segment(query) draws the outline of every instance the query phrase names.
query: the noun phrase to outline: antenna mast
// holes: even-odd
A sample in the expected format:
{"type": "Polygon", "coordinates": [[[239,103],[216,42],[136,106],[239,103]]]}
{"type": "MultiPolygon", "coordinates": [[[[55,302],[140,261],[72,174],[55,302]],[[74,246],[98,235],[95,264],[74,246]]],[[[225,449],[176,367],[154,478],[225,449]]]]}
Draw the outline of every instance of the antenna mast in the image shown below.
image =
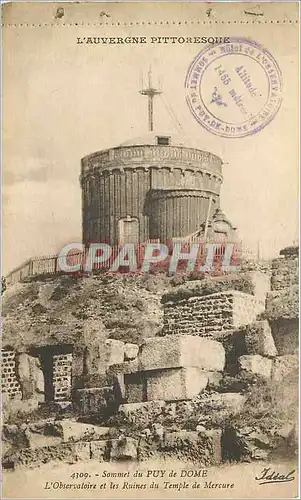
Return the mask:
{"type": "Polygon", "coordinates": [[[152,82],[152,76],[151,69],[150,67],[148,74],[148,88],[143,89],[139,91],[141,93],[140,94],[148,96],[148,125],[149,131],[153,131],[154,129],[154,123],[153,100],[155,96],[160,94],[163,92],[162,91],[153,87],[152,82]]]}

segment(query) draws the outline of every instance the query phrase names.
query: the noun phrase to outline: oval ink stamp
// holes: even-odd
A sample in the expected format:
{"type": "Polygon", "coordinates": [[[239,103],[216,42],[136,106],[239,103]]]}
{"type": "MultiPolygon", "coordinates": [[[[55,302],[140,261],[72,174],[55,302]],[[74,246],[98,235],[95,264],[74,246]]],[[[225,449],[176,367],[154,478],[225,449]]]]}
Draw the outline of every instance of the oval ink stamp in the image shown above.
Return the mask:
{"type": "Polygon", "coordinates": [[[274,118],[280,107],[282,100],[282,76],[279,66],[270,52],[254,41],[244,38],[231,38],[229,43],[221,43],[204,48],[195,58],[191,64],[185,81],[186,99],[191,112],[197,121],[209,131],[222,137],[233,138],[244,137],[256,133],[266,126],[274,118]]]}

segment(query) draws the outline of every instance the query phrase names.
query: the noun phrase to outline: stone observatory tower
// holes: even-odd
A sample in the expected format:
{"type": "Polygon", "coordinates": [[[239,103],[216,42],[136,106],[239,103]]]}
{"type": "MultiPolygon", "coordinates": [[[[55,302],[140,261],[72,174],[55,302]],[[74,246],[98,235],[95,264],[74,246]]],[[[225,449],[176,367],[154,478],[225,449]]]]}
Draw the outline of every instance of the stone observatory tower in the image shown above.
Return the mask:
{"type": "Polygon", "coordinates": [[[149,87],[140,93],[149,97],[149,132],[142,136],[112,148],[96,152],[84,157],[81,162],[81,178],[83,205],[83,242],[87,244],[93,242],[104,242],[114,245],[129,243],[144,243],[150,240],[159,240],[164,243],[178,238],[190,240],[196,235],[200,237],[213,237],[215,232],[232,239],[234,228],[220,210],[220,190],[222,182],[222,160],[212,153],[191,147],[187,144],[187,140],[182,137],[170,134],[159,133],[153,130],[153,97],[161,92],[154,88],[149,80],[149,87]]]}

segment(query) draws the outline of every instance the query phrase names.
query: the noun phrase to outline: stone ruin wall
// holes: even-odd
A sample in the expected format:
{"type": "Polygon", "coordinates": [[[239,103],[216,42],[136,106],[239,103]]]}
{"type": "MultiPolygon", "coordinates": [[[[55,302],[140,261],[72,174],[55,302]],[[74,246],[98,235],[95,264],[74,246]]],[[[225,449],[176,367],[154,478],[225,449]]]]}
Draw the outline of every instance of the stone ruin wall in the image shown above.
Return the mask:
{"type": "MultiPolygon", "coordinates": [[[[222,449],[223,429],[212,426],[212,420],[221,407],[227,416],[241,413],[246,400],[246,395],[238,392],[224,391],[208,394],[208,388],[221,384],[228,371],[229,344],[235,354],[236,373],[256,376],[267,381],[280,381],[298,367],[298,338],[295,334],[295,323],[298,319],[297,293],[295,289],[297,277],[296,258],[292,256],[274,260],[271,282],[259,273],[252,273],[253,294],[227,289],[218,293],[184,299],[177,302],[167,302],[164,307],[164,325],[161,336],[149,338],[141,346],[110,339],[101,345],[87,347],[85,352],[74,350],[72,362],[72,375],[70,371],[71,357],[61,359],[63,375],[58,373],[57,382],[62,382],[61,392],[66,397],[71,397],[73,406],[79,419],[102,418],[109,413],[108,427],[84,424],[76,420],[64,420],[60,422],[41,423],[47,444],[35,450],[30,449],[30,441],[21,451],[9,456],[14,464],[29,466],[44,461],[62,459],[69,454],[75,461],[94,458],[98,460],[145,459],[154,453],[178,453],[183,443],[188,443],[200,462],[208,464],[217,463],[222,460],[222,449]],[[202,421],[194,430],[171,430],[160,423],[169,415],[172,422],[183,409],[192,408],[197,402],[199,412],[206,408],[202,421]],[[284,353],[279,338],[279,332],[291,340],[284,353]],[[235,340],[237,333],[243,338],[243,349],[235,352],[235,340]],[[53,444],[54,435],[59,437],[59,443],[53,444]],[[277,278],[277,269],[281,269],[281,279],[277,278]],[[57,425],[61,426],[59,431],[52,431],[57,425]],[[128,435],[124,434],[123,426],[127,429],[128,435]]],[[[258,446],[258,438],[244,437],[249,443],[251,459],[268,459],[268,445],[258,446]]],[[[29,424],[29,436],[33,436],[35,424],[29,424]]],[[[23,392],[24,374],[19,386],[23,392]]],[[[28,399],[36,398],[33,391],[28,399]]]]}
{"type": "Polygon", "coordinates": [[[215,332],[219,334],[250,323],[256,319],[257,315],[263,312],[265,308],[264,302],[251,295],[237,291],[225,291],[227,292],[216,293],[202,297],[192,297],[186,300],[185,299],[175,304],[172,302],[165,304],[164,313],[164,321],[163,334],[181,334],[181,333],[204,336],[214,337],[215,332]]]}
{"type": "Polygon", "coordinates": [[[10,399],[21,399],[22,397],[21,387],[18,379],[16,367],[16,355],[14,349],[2,349],[2,390],[3,394],[7,394],[10,399]]]}

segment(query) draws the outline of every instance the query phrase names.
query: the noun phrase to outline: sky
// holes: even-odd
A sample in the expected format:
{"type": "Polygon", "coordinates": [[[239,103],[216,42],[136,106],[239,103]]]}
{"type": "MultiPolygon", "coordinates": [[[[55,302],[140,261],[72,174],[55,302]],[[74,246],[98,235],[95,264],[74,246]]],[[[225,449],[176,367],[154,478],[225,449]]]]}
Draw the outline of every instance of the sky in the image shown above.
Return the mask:
{"type": "MultiPolygon", "coordinates": [[[[256,251],[259,243],[262,258],[276,257],[280,249],[293,243],[298,237],[298,73],[298,28],[291,24],[204,25],[200,27],[194,23],[179,26],[137,25],[92,26],[20,27],[12,12],[5,20],[15,22],[15,27],[4,27],[3,97],[3,272],[6,273],[30,257],[56,253],[67,243],[81,241],[81,219],[80,160],[84,155],[119,144],[147,132],[147,101],[139,92],[142,74],[145,78],[150,65],[155,79],[161,79],[166,100],[172,108],[185,134],[196,147],[216,154],[223,159],[223,182],[221,196],[221,206],[234,225],[238,227],[240,236],[246,247],[256,251]],[[270,50],[281,68],[283,79],[283,101],[280,109],[272,122],[255,135],[237,139],[222,138],[207,131],[192,116],[185,99],[184,82],[190,63],[201,48],[196,44],[171,45],[77,45],[76,38],[86,36],[163,36],[242,36],[251,37],[270,50]]],[[[155,100],[155,124],[161,131],[178,132],[160,97],[155,100]]],[[[35,23],[40,14],[32,10],[35,23]]],[[[118,18],[128,15],[121,9],[118,18]]]]}

